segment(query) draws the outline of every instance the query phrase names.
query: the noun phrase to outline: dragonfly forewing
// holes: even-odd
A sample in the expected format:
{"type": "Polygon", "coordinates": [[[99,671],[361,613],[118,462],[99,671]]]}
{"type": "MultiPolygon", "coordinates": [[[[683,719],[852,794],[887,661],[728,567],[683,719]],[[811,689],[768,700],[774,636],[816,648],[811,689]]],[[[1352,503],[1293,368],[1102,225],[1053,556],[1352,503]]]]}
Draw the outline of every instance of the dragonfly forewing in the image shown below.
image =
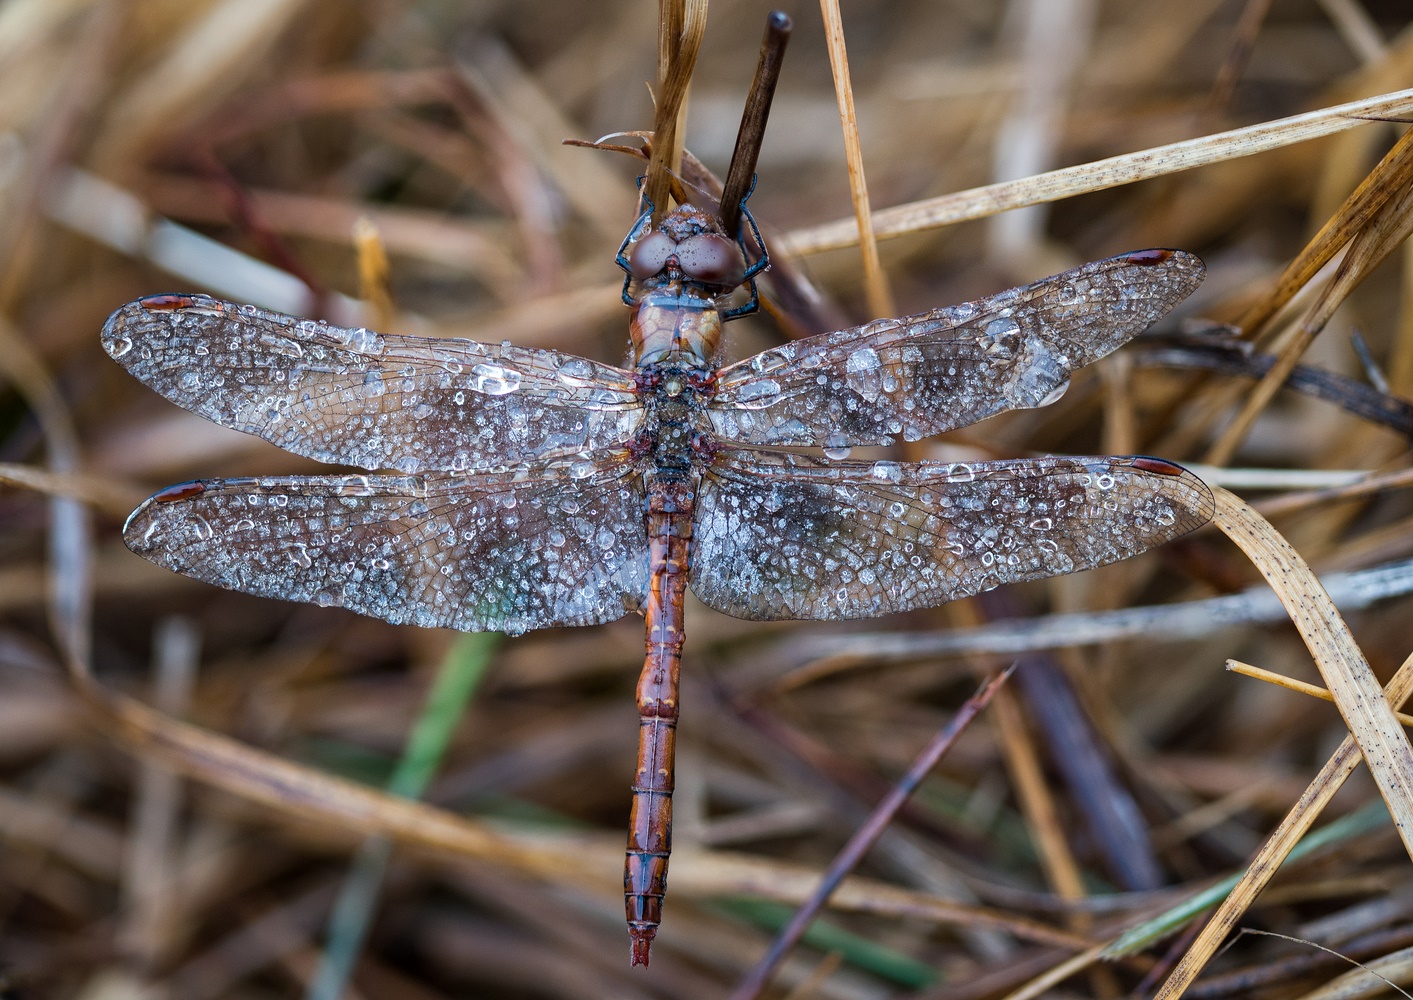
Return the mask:
{"type": "Polygon", "coordinates": [[[621,446],[638,434],[644,419],[631,372],[557,352],[448,339],[388,335],[305,320],[197,295],[163,295],[127,303],[109,318],[101,339],[107,352],[139,379],[175,403],[221,425],[251,433],[295,453],[321,461],[403,472],[457,471],[621,446]]]}
{"type": "Polygon", "coordinates": [[[207,480],[170,487],[144,502],[130,517],[123,533],[129,548],[158,564],[198,580],[260,596],[341,607],[396,623],[474,631],[497,629],[511,633],[552,626],[592,625],[616,620],[646,601],[648,579],[641,474],[629,464],[602,467],[587,475],[546,467],[467,475],[278,477],[207,480]]]}
{"type": "Polygon", "coordinates": [[[735,617],[754,620],[862,618],[933,606],[1009,583],[1084,570],[1127,558],[1202,526],[1213,516],[1213,494],[1197,476],[1163,460],[1146,458],[1042,458],[969,464],[871,462],[825,462],[793,454],[722,449],[704,476],[699,494],[690,588],[707,605],[735,617]]]}
{"type": "Polygon", "coordinates": [[[769,350],[721,370],[708,414],[718,436],[745,444],[838,448],[916,440],[966,425],[1006,410],[1041,406],[1066,387],[1071,372],[1112,352],[1174,307],[1200,284],[1205,270],[1200,258],[1182,251],[1148,250],[1117,256],[976,301],[809,338],[769,350]]]}

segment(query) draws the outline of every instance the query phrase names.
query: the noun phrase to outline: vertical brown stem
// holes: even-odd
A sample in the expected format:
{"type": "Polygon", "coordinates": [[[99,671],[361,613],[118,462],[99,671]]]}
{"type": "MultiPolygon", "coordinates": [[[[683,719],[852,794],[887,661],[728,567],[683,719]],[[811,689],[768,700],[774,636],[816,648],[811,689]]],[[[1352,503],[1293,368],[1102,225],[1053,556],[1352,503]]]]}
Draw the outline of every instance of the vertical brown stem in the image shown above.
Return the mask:
{"type": "Polygon", "coordinates": [[[650,557],[650,588],[646,610],[646,658],[637,689],[640,735],[624,873],[626,915],[632,942],[632,965],[648,965],[651,944],[660,922],[671,843],[672,797],[681,651],[684,643],[683,610],[689,562],[693,493],[689,482],[655,480],[649,485],[648,526],[650,557]]]}
{"type": "Polygon", "coordinates": [[[793,21],[783,11],[773,11],[769,14],[755,73],[747,99],[719,205],[718,217],[726,234],[734,240],[739,234],[741,219],[741,204],[751,186],[771,105],[783,62],[785,49],[793,29],[793,21]]]}

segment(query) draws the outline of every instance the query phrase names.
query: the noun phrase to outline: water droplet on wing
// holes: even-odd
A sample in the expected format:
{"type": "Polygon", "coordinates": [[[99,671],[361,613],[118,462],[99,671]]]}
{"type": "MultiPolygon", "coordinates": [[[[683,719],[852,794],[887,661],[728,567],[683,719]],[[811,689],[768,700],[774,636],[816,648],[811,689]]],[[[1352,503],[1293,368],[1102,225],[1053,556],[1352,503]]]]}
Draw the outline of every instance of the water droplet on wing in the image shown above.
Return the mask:
{"type": "Polygon", "coordinates": [[[474,366],[472,370],[475,377],[471,387],[474,391],[493,396],[505,395],[514,392],[520,387],[522,379],[521,373],[514,369],[497,365],[482,363],[474,366]]]}

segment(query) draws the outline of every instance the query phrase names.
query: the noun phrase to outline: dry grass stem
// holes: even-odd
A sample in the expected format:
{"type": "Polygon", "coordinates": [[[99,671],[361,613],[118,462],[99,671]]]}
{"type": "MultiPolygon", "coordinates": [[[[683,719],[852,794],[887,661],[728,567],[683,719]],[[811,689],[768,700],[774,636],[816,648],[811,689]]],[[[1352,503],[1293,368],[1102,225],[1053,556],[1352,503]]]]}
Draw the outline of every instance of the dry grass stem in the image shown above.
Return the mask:
{"type": "MultiPolygon", "coordinates": [[[[876,211],[872,216],[875,236],[886,239],[979,218],[1030,205],[1043,204],[1265,152],[1328,136],[1381,119],[1396,119],[1413,114],[1413,90],[1402,90],[1261,124],[1174,143],[917,202],[876,211]]],[[[843,220],[788,232],[781,242],[786,253],[801,256],[855,245],[858,239],[857,222],[843,220]]]]}
{"type": "MultiPolygon", "coordinates": [[[[1250,863],[1238,884],[1218,908],[1175,966],[1154,1000],[1174,1000],[1183,995],[1260,892],[1275,874],[1284,858],[1310,828],[1326,805],[1362,761],[1358,746],[1352,733],[1341,744],[1287,815],[1267,839],[1250,863]]],[[[1413,657],[1409,657],[1383,691],[1390,713],[1413,693],[1413,657]]]]}
{"type": "Polygon", "coordinates": [[[861,251],[864,284],[870,318],[892,316],[895,311],[878,253],[866,179],[841,15],[837,0],[821,0],[820,7],[824,22],[831,69],[844,137],[850,189],[857,229],[856,236],[861,251]]]}
{"type": "Polygon", "coordinates": [[[1250,558],[1279,597],[1296,626],[1382,793],[1407,851],[1413,856],[1413,751],[1366,660],[1325,590],[1293,547],[1246,504],[1227,491],[1218,489],[1215,522],[1250,558]]]}
{"type": "Polygon", "coordinates": [[[653,204],[655,223],[668,208],[669,177],[680,170],[682,150],[682,123],[687,110],[686,97],[706,26],[707,0],[659,0],[658,79],[652,149],[642,193],[653,204]]]}
{"type": "MultiPolygon", "coordinates": [[[[1225,662],[1227,669],[1255,679],[1262,680],[1280,687],[1333,703],[1334,697],[1329,691],[1320,687],[1239,661],[1230,659],[1225,662]]],[[[1413,716],[1400,712],[1394,712],[1395,716],[1402,725],[1407,726],[1413,725],[1413,716]]]]}

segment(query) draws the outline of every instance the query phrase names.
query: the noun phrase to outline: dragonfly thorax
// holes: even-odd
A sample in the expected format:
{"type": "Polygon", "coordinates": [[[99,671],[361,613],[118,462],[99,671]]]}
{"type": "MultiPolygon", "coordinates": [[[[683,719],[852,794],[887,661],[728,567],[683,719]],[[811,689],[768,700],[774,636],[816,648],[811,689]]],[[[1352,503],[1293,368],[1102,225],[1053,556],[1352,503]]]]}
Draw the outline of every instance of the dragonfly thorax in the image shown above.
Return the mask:
{"type": "Polygon", "coordinates": [[[660,472],[684,472],[694,465],[698,453],[697,440],[702,434],[702,372],[670,365],[663,366],[653,365],[644,373],[645,399],[648,410],[648,418],[638,446],[640,453],[650,454],[652,466],[660,472]]]}
{"type": "Polygon", "coordinates": [[[630,329],[634,363],[640,370],[648,366],[676,362],[691,367],[710,367],[721,338],[721,318],[713,295],[707,295],[699,282],[675,281],[666,282],[645,292],[640,296],[630,329]]]}

